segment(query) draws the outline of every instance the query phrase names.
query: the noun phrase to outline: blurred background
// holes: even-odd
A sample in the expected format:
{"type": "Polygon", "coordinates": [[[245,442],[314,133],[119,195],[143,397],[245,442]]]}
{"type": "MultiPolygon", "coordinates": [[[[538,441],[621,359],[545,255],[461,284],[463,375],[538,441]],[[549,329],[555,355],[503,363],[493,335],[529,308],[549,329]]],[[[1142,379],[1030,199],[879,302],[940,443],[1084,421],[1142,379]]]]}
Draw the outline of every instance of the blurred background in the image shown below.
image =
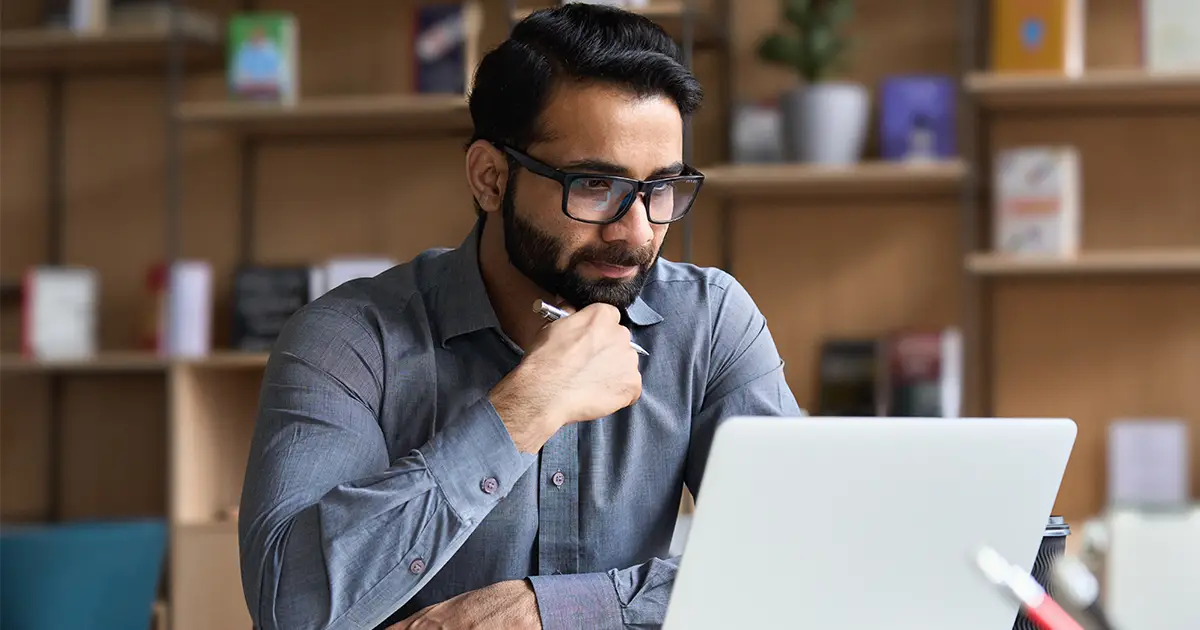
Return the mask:
{"type": "MultiPolygon", "coordinates": [[[[463,98],[473,65],[520,18],[550,1],[290,0],[3,0],[0,13],[0,267],[3,290],[0,357],[0,615],[5,628],[249,628],[238,570],[236,511],[263,366],[275,334],[293,311],[338,283],[382,270],[433,246],[456,247],[475,221],[463,174],[463,143],[472,129],[463,98]]],[[[1079,423],[1079,436],[1054,510],[1073,528],[1067,548],[1117,545],[1116,529],[1086,539],[1081,530],[1123,509],[1128,545],[1167,535],[1200,556],[1200,519],[1191,508],[1200,475],[1200,158],[1200,3],[1195,0],[626,0],[626,6],[662,24],[678,40],[706,91],[706,104],[690,126],[685,158],[708,176],[695,210],[669,233],[665,257],[727,269],[745,285],[767,317],[800,405],[813,415],[1066,416],[1079,423]]],[[[1105,581],[1106,595],[1130,628],[1200,628],[1194,610],[1148,621],[1143,609],[1162,610],[1160,578],[1200,580],[1174,541],[1157,555],[1143,548],[1105,581]]]]}

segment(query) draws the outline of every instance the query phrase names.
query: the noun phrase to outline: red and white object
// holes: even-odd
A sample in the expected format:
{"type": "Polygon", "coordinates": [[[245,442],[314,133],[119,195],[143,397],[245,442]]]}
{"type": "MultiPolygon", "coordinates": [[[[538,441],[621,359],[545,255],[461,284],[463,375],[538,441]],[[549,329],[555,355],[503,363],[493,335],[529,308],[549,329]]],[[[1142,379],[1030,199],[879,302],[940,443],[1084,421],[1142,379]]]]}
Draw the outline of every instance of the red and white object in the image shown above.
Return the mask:
{"type": "Polygon", "coordinates": [[[98,276],[95,270],[87,267],[59,266],[37,266],[28,270],[23,278],[22,353],[29,358],[43,360],[78,360],[92,357],[97,351],[98,276]]]}
{"type": "Polygon", "coordinates": [[[211,266],[207,261],[181,260],[169,265],[158,265],[151,270],[148,280],[148,289],[155,304],[149,333],[148,346],[159,355],[175,357],[200,357],[210,353],[212,346],[213,283],[211,266]]]}
{"type": "Polygon", "coordinates": [[[1061,606],[1050,597],[1032,575],[1004,559],[1000,554],[990,547],[983,547],[977,552],[976,561],[980,569],[989,580],[1017,599],[1030,619],[1044,630],[1085,630],[1061,606]]]}

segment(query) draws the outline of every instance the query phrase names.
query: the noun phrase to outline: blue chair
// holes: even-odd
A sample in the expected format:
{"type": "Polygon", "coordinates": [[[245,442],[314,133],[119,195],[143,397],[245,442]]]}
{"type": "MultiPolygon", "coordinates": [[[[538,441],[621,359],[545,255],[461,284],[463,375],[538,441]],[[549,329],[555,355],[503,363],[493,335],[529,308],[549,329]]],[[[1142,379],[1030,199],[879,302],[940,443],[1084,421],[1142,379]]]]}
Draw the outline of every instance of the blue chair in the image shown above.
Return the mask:
{"type": "Polygon", "coordinates": [[[7,525],[0,528],[0,629],[9,630],[147,630],[150,626],[167,547],[167,526],[163,520],[72,522],[59,524],[7,525]]]}

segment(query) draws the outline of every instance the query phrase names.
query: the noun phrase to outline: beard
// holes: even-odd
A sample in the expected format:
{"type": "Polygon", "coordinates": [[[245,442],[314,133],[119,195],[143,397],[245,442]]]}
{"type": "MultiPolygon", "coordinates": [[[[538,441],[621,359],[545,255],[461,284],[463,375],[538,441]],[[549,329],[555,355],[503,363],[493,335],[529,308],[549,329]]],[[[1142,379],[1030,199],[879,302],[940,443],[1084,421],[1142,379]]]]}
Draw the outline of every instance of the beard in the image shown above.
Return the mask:
{"type": "Polygon", "coordinates": [[[594,303],[607,303],[623,310],[629,307],[639,296],[659,255],[652,247],[631,248],[622,243],[612,243],[582,248],[570,255],[564,268],[557,267],[565,248],[561,242],[537,228],[534,224],[517,215],[514,202],[514,190],[510,182],[501,202],[505,245],[510,263],[548,294],[559,297],[578,310],[594,303]],[[585,262],[604,263],[617,266],[637,267],[638,271],[632,277],[588,279],[578,272],[579,265],[585,262]]]}

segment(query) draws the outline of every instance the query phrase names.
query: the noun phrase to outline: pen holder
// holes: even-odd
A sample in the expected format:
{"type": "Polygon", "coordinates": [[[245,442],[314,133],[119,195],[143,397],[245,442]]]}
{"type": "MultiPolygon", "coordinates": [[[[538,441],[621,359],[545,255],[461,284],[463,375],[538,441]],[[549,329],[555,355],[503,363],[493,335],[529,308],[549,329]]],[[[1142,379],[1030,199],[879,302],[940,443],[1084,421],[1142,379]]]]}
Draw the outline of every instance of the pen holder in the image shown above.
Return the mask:
{"type": "MultiPolygon", "coordinates": [[[[1066,541],[1071,529],[1062,516],[1051,516],[1047,524],[1031,574],[1047,593],[1053,598],[1056,594],[1051,586],[1050,573],[1054,563],[1065,553],[1066,541]]],[[[1026,616],[1023,611],[1019,611],[1013,626],[1013,630],[1040,630],[1040,627],[1026,616]]]]}

